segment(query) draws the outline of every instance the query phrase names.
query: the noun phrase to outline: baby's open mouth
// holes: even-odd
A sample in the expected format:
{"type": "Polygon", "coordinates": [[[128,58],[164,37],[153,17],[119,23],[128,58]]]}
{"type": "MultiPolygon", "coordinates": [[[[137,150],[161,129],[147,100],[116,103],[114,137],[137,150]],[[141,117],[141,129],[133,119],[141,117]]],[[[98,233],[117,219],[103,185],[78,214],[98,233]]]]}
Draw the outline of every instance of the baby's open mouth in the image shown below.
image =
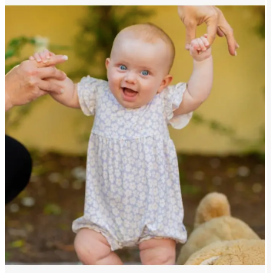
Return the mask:
{"type": "Polygon", "coordinates": [[[138,92],[128,88],[122,88],[124,94],[129,97],[135,97],[136,96],[138,92]]]}

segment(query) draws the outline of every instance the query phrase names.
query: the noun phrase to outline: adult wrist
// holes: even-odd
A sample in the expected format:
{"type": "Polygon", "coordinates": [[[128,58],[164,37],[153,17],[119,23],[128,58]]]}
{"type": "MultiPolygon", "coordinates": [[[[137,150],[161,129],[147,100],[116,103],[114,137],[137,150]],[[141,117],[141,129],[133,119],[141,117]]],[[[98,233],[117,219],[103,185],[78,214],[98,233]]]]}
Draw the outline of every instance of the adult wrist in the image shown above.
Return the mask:
{"type": "Polygon", "coordinates": [[[7,91],[5,91],[5,111],[7,111],[13,107],[12,102],[11,104],[10,96],[9,96],[7,91]]]}
{"type": "Polygon", "coordinates": [[[6,99],[5,102],[5,111],[7,111],[13,107],[11,103],[9,103],[11,102],[6,99]]]}

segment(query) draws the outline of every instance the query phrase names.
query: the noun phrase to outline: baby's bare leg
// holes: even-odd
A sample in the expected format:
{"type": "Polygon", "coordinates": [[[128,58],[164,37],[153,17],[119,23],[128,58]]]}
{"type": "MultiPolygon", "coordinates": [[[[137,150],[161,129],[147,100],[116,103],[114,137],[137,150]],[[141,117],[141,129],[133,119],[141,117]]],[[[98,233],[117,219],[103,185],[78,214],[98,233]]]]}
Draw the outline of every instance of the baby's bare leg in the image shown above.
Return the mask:
{"type": "Polygon", "coordinates": [[[101,233],[85,228],[79,231],[76,236],[74,244],[77,255],[79,259],[83,264],[88,265],[121,265],[123,264],[119,257],[113,252],[112,252],[109,244],[104,236],[101,233]]]}
{"type": "Polygon", "coordinates": [[[175,248],[177,243],[173,240],[169,239],[148,239],[150,240],[142,241],[139,245],[140,255],[141,261],[143,265],[171,265],[175,264],[176,252],[175,248]]]}

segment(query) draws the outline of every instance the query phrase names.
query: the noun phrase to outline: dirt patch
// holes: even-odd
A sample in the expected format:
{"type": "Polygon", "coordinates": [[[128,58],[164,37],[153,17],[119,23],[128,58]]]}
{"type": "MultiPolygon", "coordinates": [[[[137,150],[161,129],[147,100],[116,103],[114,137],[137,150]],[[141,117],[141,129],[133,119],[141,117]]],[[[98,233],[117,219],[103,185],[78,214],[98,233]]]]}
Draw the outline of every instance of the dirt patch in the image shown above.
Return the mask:
{"type": "MultiPolygon", "coordinates": [[[[41,155],[33,152],[34,166],[31,181],[25,190],[11,203],[6,206],[5,233],[6,262],[35,263],[78,262],[73,246],[74,234],[71,230],[71,224],[74,219],[82,215],[84,202],[84,177],[86,157],[67,156],[51,153],[41,155]]],[[[200,200],[205,194],[214,191],[226,194],[230,202],[232,215],[244,221],[263,239],[265,238],[265,170],[264,162],[256,156],[246,156],[212,157],[193,155],[179,155],[179,161],[182,193],[185,212],[184,222],[189,233],[192,229],[196,208],[200,200]]],[[[124,262],[140,262],[137,248],[127,248],[117,251],[124,262]]],[[[177,251],[182,247],[178,244],[177,251]]]]}

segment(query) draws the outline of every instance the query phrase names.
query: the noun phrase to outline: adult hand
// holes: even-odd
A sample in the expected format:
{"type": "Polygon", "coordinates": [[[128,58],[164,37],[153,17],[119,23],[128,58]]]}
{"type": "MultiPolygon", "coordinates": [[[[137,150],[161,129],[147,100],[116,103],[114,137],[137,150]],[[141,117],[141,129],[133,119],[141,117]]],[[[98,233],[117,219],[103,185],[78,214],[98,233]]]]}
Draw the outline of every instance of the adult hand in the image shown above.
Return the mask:
{"type": "Polygon", "coordinates": [[[65,62],[68,59],[67,56],[59,55],[54,55],[45,63],[47,64],[37,62],[33,60],[24,61],[19,65],[15,67],[6,74],[5,79],[5,97],[6,111],[15,106],[24,105],[49,92],[53,92],[60,95],[62,87],[56,84],[43,80],[47,78],[52,78],[60,80],[64,80],[66,77],[65,73],[55,68],[54,65],[65,62]]]}
{"type": "Polygon", "coordinates": [[[216,34],[221,37],[226,36],[228,47],[229,53],[233,56],[237,55],[236,50],[239,46],[236,41],[233,34],[233,30],[229,24],[226,20],[221,10],[216,7],[212,6],[178,6],[178,13],[180,18],[184,24],[186,29],[186,49],[189,49],[191,47],[189,45],[192,40],[196,38],[196,27],[202,23],[206,23],[207,27],[207,32],[209,45],[211,45],[216,37],[216,34]]]}

